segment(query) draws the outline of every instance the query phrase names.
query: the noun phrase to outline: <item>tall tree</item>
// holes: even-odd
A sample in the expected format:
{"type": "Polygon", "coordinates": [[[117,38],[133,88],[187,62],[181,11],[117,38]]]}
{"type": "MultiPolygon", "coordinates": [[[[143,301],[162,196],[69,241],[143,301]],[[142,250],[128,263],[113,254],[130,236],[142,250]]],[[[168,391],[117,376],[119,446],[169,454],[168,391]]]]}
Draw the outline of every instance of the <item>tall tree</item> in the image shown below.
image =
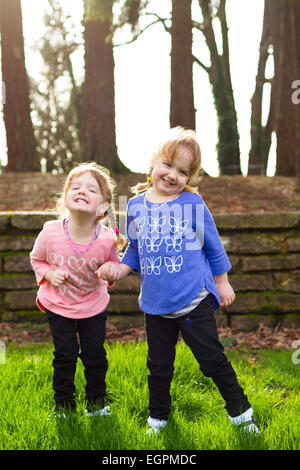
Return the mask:
{"type": "Polygon", "coordinates": [[[37,149],[40,159],[45,159],[48,172],[56,170],[60,172],[69,170],[73,162],[78,162],[80,157],[79,148],[79,138],[80,106],[81,86],[77,85],[74,74],[72,60],[72,54],[78,49],[78,39],[76,35],[74,26],[58,0],[48,0],[48,7],[44,16],[45,29],[42,37],[36,46],[43,59],[43,69],[38,83],[31,76],[31,97],[34,108],[33,120],[34,130],[37,142],[37,149]]]}
{"type": "Polygon", "coordinates": [[[192,0],[172,0],[172,24],[170,30],[172,43],[171,52],[171,92],[170,115],[170,125],[173,127],[180,125],[187,128],[195,129],[195,113],[194,102],[193,79],[192,31],[192,27],[191,8],[192,0]]]}
{"type": "Polygon", "coordinates": [[[114,172],[120,173],[129,171],[120,160],[117,153],[115,125],[115,99],[114,76],[114,62],[112,42],[112,9],[114,0],[85,0],[84,4],[85,8],[83,21],[85,29],[84,35],[85,43],[85,79],[82,92],[81,127],[81,142],[82,160],[92,160],[107,167],[114,172]]]}
{"type": "Polygon", "coordinates": [[[270,148],[272,131],[276,134],[277,145],[276,154],[276,175],[300,177],[300,130],[300,119],[298,107],[293,102],[292,97],[293,91],[291,87],[293,82],[299,78],[300,66],[300,56],[299,52],[300,40],[299,26],[300,20],[300,5],[298,0],[265,0],[265,8],[255,92],[252,99],[251,135],[252,139],[249,160],[249,169],[248,174],[265,174],[270,148]],[[262,109],[263,87],[268,80],[271,86],[271,95],[268,120],[266,126],[262,126],[262,109]],[[274,70],[274,76],[270,81],[265,78],[265,65],[269,54],[269,50],[273,50],[274,70]]]}
{"type": "Polygon", "coordinates": [[[14,172],[39,171],[40,167],[35,148],[35,142],[32,123],[30,113],[29,90],[28,80],[25,67],[24,46],[21,4],[20,0],[0,0],[0,20],[1,42],[2,64],[2,78],[5,84],[6,94],[6,99],[4,107],[4,120],[5,124],[8,153],[8,161],[6,170],[14,172]]]}
{"type": "Polygon", "coordinates": [[[218,142],[217,146],[218,156],[218,160],[221,174],[226,175],[241,174],[240,161],[239,136],[237,125],[237,118],[231,78],[229,50],[228,29],[226,14],[226,0],[220,0],[216,2],[212,0],[199,0],[199,5],[201,9],[203,18],[203,23],[194,22],[194,26],[203,33],[209,50],[211,65],[206,67],[196,56],[194,59],[208,74],[212,88],[218,121],[218,142]],[[218,19],[220,24],[221,29],[223,52],[219,53],[213,25],[213,19],[218,19]]]}
{"type": "Polygon", "coordinates": [[[262,109],[264,86],[267,83],[273,83],[266,76],[266,64],[270,54],[270,47],[272,43],[271,26],[271,9],[273,5],[273,0],[265,0],[263,24],[260,45],[258,66],[255,90],[251,99],[251,147],[249,155],[248,175],[252,175],[259,174],[266,175],[268,157],[271,144],[271,136],[273,131],[274,109],[274,94],[271,94],[269,113],[265,127],[262,122],[262,109]]]}
{"type": "Polygon", "coordinates": [[[275,0],[272,4],[272,16],[274,59],[274,65],[275,73],[273,86],[274,88],[274,99],[276,104],[275,111],[274,124],[277,140],[277,152],[276,175],[291,176],[295,176],[296,172],[297,160],[299,157],[300,135],[298,115],[299,113],[298,107],[294,105],[291,99],[291,85],[293,81],[299,78],[300,66],[298,48],[300,47],[298,27],[295,20],[299,18],[300,6],[299,1],[291,0],[275,0]]]}

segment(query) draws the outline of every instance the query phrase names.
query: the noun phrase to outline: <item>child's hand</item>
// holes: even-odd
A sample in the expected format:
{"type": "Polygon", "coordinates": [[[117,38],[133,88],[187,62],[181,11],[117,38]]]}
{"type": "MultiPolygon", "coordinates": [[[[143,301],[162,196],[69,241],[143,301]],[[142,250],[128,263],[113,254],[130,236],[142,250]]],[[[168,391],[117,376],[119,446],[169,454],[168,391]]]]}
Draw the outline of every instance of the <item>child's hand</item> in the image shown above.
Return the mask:
{"type": "Polygon", "coordinates": [[[215,278],[216,286],[221,302],[221,307],[226,307],[232,304],[236,297],[234,292],[228,280],[227,274],[225,273],[214,277],[215,278]]]}
{"type": "Polygon", "coordinates": [[[221,306],[224,307],[230,306],[234,301],[235,299],[235,294],[229,282],[225,283],[216,283],[217,290],[221,301],[221,306]]]}
{"type": "Polygon", "coordinates": [[[118,264],[111,262],[106,262],[96,271],[95,272],[96,275],[99,279],[100,277],[104,280],[111,282],[119,280],[121,276],[120,270],[118,264]]]}
{"type": "Polygon", "coordinates": [[[69,273],[63,270],[58,268],[59,269],[49,271],[44,275],[45,279],[49,281],[53,286],[58,287],[64,284],[65,280],[67,280],[69,276],[69,273]]]}

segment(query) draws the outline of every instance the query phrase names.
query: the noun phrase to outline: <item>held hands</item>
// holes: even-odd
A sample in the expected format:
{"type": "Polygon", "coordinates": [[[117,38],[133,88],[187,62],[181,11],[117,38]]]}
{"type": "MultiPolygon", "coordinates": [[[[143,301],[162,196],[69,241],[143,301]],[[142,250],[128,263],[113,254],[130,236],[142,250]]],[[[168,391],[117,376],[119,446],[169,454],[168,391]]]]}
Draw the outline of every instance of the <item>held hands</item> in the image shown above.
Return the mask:
{"type": "Polygon", "coordinates": [[[118,265],[118,264],[111,262],[105,262],[95,273],[97,277],[109,282],[118,281],[122,276],[120,269],[118,265]]]}

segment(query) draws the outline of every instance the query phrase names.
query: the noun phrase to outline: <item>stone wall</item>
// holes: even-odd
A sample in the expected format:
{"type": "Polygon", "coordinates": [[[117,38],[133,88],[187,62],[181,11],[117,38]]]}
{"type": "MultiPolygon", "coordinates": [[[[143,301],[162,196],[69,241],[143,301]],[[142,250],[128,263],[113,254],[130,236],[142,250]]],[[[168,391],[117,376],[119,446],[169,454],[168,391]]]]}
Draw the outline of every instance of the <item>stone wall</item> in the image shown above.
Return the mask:
{"type": "MultiPolygon", "coordinates": [[[[221,314],[216,315],[218,325],[242,328],[252,328],[262,321],[275,326],[278,322],[291,326],[299,326],[300,322],[300,212],[296,213],[268,214],[229,214],[215,215],[214,218],[233,268],[230,274],[230,280],[237,296],[236,301],[221,314]]],[[[46,317],[36,308],[35,301],[37,287],[28,256],[37,235],[45,221],[55,218],[55,213],[33,212],[1,212],[0,220],[0,320],[41,320],[46,317]]],[[[110,320],[117,323],[123,320],[127,326],[135,326],[143,323],[143,316],[138,307],[139,275],[131,274],[111,288],[111,301],[108,308],[110,320]]]]}

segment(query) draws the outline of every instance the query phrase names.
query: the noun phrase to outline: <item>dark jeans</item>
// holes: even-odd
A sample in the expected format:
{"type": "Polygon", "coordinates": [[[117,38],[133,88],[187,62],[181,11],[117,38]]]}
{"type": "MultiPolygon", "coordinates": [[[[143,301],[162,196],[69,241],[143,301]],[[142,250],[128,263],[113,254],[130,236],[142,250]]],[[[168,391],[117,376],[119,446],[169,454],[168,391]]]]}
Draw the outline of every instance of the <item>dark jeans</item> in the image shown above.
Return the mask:
{"type": "Polygon", "coordinates": [[[219,341],[210,295],[208,295],[196,308],[187,315],[176,319],[164,318],[158,315],[145,314],[148,349],[147,365],[149,370],[148,378],[149,396],[149,412],[151,417],[161,419],[167,419],[170,413],[171,400],[170,393],[170,386],[174,370],[175,348],[180,331],[184,341],[190,348],[199,365],[202,372],[206,377],[211,377],[225,401],[225,407],[231,417],[237,416],[251,407],[246,395],[238,382],[234,369],[224,353],[224,348],[219,341]]]}
{"type": "Polygon", "coordinates": [[[106,329],[106,312],[102,312],[95,316],[89,318],[76,320],[64,317],[47,310],[47,315],[53,337],[54,347],[54,357],[53,361],[54,371],[53,380],[54,398],[57,406],[68,406],[75,409],[75,385],[74,380],[76,368],[77,357],[80,357],[84,366],[84,371],[86,380],[85,397],[89,405],[99,403],[101,407],[104,402],[104,398],[106,394],[106,385],[105,378],[108,365],[104,345],[106,329]]]}

